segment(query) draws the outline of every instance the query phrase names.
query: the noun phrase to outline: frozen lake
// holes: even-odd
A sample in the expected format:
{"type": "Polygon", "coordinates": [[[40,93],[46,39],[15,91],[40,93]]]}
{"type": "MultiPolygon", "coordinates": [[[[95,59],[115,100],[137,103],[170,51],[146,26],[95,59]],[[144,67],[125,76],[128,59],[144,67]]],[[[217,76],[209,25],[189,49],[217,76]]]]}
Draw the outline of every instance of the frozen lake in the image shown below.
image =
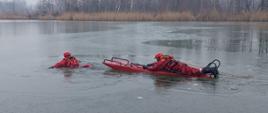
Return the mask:
{"type": "Polygon", "coordinates": [[[50,21],[18,21],[0,20],[0,92],[0,112],[3,113],[267,113],[268,94],[268,23],[208,22],[118,22],[50,21]],[[172,55],[177,59],[196,66],[204,66],[215,58],[220,59],[222,63],[220,70],[222,74],[218,80],[206,81],[178,78],[155,77],[151,75],[141,74],[129,74],[112,71],[107,67],[102,64],[103,59],[108,59],[114,56],[128,59],[134,62],[146,64],[154,61],[153,55],[160,51],[172,55]],[[84,63],[90,63],[95,66],[91,69],[49,69],[47,68],[62,58],[62,53],[67,50],[71,52],[84,63]]]}

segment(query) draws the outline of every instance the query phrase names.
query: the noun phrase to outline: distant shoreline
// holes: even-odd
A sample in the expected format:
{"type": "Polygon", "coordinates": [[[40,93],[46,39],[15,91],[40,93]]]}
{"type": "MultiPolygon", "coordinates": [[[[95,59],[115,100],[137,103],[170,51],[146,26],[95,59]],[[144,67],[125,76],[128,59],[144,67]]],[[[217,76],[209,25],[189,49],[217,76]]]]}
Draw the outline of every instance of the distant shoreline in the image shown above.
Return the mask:
{"type": "Polygon", "coordinates": [[[0,14],[0,19],[3,20],[55,20],[76,21],[216,21],[214,22],[221,21],[230,21],[235,22],[233,21],[242,22],[267,22],[268,20],[268,13],[266,12],[258,12],[252,13],[248,12],[244,12],[237,14],[220,14],[216,11],[205,14],[195,14],[195,15],[190,12],[185,11],[187,12],[173,12],[151,13],[129,12],[110,12],[88,13],[76,13],[70,12],[64,13],[60,15],[55,15],[49,14],[41,16],[34,16],[32,15],[28,16],[9,14],[0,14]]]}

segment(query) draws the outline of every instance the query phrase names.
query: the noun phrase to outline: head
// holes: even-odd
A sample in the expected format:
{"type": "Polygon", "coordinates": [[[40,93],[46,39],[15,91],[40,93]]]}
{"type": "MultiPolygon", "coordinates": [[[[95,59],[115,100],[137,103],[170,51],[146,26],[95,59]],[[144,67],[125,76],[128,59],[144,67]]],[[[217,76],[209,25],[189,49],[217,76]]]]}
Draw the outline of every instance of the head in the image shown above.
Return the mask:
{"type": "Polygon", "coordinates": [[[71,57],[71,53],[67,51],[65,52],[64,53],[64,58],[68,58],[71,57]]]}
{"type": "Polygon", "coordinates": [[[156,54],[155,55],[155,59],[158,61],[160,61],[162,56],[164,55],[162,54],[164,53],[160,52],[156,54]]]}

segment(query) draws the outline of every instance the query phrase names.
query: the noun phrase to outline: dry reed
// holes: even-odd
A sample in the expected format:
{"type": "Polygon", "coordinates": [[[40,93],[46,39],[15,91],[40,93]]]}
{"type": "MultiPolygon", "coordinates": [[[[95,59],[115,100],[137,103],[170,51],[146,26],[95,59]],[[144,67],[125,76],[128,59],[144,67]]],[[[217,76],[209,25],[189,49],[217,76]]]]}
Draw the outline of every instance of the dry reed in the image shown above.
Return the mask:
{"type": "Polygon", "coordinates": [[[53,14],[49,14],[42,16],[30,16],[11,14],[0,14],[0,19],[30,19],[53,20],[69,20],[90,21],[268,21],[268,13],[263,11],[251,12],[242,12],[237,14],[221,13],[220,14],[217,10],[213,10],[208,12],[197,14],[194,15],[193,13],[189,11],[177,12],[157,12],[159,13],[153,12],[98,12],[94,13],[70,12],[66,12],[56,16],[51,15],[53,14]]]}

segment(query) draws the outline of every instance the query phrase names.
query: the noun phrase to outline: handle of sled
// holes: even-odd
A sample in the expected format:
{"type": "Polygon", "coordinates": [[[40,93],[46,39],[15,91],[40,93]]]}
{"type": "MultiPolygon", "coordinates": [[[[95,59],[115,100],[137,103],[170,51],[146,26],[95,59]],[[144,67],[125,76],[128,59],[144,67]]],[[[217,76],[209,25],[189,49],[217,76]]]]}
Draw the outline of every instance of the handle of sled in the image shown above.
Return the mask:
{"type": "Polygon", "coordinates": [[[206,67],[211,67],[211,65],[213,65],[217,68],[219,68],[221,64],[220,60],[216,59],[213,60],[213,61],[209,63],[206,67]]]}
{"type": "MultiPolygon", "coordinates": [[[[129,60],[127,59],[120,58],[116,57],[112,57],[111,61],[119,62],[120,61],[116,61],[116,59],[123,60],[121,61],[126,61],[127,64],[129,64],[129,60]]],[[[120,63],[121,63],[122,62],[120,62],[120,63]]]]}
{"type": "Polygon", "coordinates": [[[136,63],[131,63],[131,66],[134,66],[132,65],[137,66],[144,67],[145,65],[140,64],[136,63]]]}

